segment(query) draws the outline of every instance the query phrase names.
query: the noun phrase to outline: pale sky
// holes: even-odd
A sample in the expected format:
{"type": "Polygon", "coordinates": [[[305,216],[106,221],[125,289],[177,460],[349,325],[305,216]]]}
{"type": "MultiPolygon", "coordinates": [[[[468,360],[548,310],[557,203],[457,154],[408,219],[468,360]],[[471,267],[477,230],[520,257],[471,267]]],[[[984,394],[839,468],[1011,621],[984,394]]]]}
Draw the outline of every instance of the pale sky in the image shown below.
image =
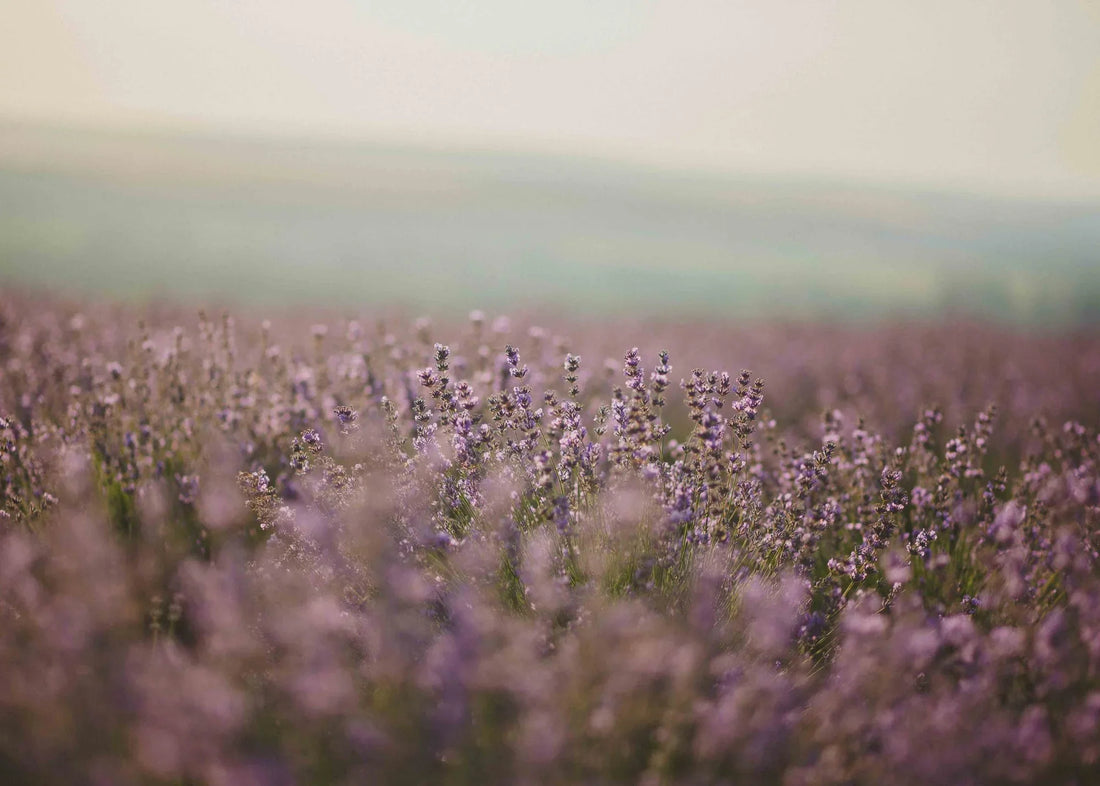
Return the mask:
{"type": "Polygon", "coordinates": [[[502,148],[616,157],[655,165],[926,184],[1028,196],[1100,196],[1100,3],[1095,0],[884,0],[796,2],[749,0],[374,0],[0,0],[0,118],[298,135],[319,134],[446,147],[502,148]]]}

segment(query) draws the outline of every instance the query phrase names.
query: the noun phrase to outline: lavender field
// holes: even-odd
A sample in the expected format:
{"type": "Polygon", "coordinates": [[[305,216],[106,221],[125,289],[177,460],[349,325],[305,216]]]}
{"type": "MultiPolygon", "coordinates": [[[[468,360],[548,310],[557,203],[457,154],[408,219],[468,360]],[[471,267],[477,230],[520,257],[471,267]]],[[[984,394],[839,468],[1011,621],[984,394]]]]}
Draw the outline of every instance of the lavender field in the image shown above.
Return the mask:
{"type": "Polygon", "coordinates": [[[185,306],[120,306],[13,291],[0,298],[0,782],[14,784],[903,784],[1098,783],[1100,776],[1100,335],[1090,328],[1046,334],[941,319],[856,326],[595,316],[567,321],[478,312],[450,321],[280,309],[268,322],[253,312],[199,314],[185,306]]]}

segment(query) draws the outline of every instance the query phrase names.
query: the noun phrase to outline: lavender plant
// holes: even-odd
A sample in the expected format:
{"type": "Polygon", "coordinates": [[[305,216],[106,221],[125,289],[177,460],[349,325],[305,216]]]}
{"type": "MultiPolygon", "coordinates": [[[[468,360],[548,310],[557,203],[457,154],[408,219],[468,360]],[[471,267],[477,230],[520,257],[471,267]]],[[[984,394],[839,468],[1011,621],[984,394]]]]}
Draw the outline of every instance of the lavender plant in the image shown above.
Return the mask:
{"type": "Polygon", "coordinates": [[[0,777],[3,783],[601,783],[660,784],[1093,783],[1100,777],[1100,340],[1095,335],[1021,336],[977,326],[913,325],[871,330],[786,326],[648,326],[664,344],[632,348],[630,326],[609,324],[574,341],[549,328],[472,314],[467,324],[324,322],[257,323],[242,315],[218,319],[10,296],[0,299],[0,777]]]}

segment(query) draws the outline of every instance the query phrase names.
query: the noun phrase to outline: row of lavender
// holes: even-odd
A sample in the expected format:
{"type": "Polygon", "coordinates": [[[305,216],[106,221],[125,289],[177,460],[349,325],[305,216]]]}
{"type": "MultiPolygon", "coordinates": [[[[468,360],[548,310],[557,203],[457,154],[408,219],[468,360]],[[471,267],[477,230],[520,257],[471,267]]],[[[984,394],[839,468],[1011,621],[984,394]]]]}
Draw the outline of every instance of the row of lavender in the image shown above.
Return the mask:
{"type": "Polygon", "coordinates": [[[1100,336],[1020,336],[985,327],[936,324],[876,327],[572,324],[576,338],[475,313],[464,324],[258,323],[12,297],[0,300],[0,781],[15,783],[766,783],[1093,783],[1100,777],[1100,407],[1100,336]],[[748,363],[769,379],[722,371],[748,363]]]}

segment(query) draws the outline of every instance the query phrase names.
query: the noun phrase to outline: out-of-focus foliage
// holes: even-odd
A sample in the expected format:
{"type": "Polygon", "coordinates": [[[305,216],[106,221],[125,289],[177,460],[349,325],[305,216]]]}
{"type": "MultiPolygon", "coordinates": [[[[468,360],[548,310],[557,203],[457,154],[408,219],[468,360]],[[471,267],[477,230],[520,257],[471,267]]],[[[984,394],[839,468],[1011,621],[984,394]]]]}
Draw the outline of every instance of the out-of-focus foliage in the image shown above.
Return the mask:
{"type": "Polygon", "coordinates": [[[1100,778],[1100,410],[1100,338],[1091,335],[1031,337],[972,326],[932,324],[860,329],[575,324],[562,331],[475,314],[462,326],[308,323],[292,313],[281,324],[111,310],[103,306],[11,298],[0,301],[0,773],[3,783],[783,783],[1091,783],[1100,778]]]}

